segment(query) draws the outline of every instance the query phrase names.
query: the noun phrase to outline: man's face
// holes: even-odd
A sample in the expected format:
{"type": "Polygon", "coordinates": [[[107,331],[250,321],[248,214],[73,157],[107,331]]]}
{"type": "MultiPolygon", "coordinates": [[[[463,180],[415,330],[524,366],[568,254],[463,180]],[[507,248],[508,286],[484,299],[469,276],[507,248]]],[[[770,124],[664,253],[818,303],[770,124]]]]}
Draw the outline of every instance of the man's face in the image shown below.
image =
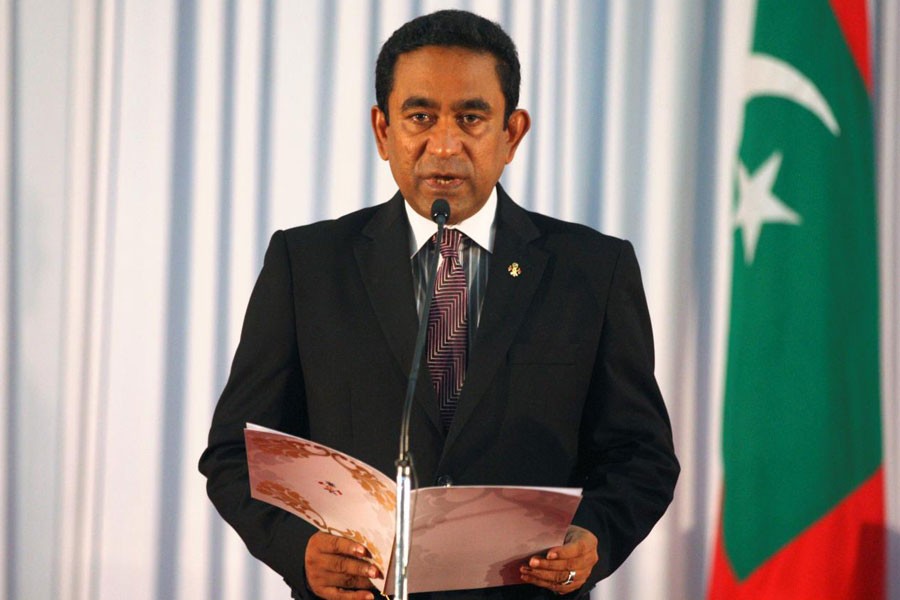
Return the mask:
{"type": "Polygon", "coordinates": [[[372,108],[372,123],[380,156],[389,162],[393,176],[403,196],[417,213],[430,219],[433,200],[445,198],[451,206],[450,223],[457,223],[473,215],[485,204],[505,165],[513,159],[517,147],[530,125],[529,115],[523,110],[514,111],[504,129],[504,99],[493,55],[455,47],[427,46],[399,56],[395,65],[392,90],[388,99],[389,125],[385,114],[376,107],[372,108]]]}

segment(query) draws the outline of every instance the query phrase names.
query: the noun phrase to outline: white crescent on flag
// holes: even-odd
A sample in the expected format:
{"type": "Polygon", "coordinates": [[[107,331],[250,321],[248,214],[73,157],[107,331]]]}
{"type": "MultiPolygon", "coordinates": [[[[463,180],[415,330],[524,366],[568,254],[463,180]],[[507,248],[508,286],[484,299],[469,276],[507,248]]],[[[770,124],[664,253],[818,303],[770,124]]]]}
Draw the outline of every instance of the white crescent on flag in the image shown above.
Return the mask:
{"type": "Polygon", "coordinates": [[[745,87],[746,97],[748,101],[754,97],[761,96],[783,97],[804,107],[818,117],[834,136],[840,135],[840,128],[830,106],[816,86],[793,66],[777,58],[763,54],[751,54],[746,65],[745,87]]]}

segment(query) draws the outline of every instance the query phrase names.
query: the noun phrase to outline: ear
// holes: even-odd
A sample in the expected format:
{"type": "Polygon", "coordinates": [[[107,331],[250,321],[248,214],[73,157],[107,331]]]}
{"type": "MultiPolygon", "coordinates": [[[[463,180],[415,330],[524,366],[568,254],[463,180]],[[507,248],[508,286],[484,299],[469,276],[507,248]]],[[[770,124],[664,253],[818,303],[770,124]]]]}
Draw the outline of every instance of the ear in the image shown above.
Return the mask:
{"type": "Polygon", "coordinates": [[[387,117],[383,111],[375,104],[371,110],[371,119],[372,127],[378,152],[382,160],[388,160],[387,143],[387,130],[389,126],[387,117]]]}
{"type": "Polygon", "coordinates": [[[510,116],[507,123],[507,131],[506,129],[508,147],[507,151],[506,162],[508,164],[512,161],[516,152],[518,146],[530,128],[531,122],[530,115],[523,109],[516,109],[510,116]]]}

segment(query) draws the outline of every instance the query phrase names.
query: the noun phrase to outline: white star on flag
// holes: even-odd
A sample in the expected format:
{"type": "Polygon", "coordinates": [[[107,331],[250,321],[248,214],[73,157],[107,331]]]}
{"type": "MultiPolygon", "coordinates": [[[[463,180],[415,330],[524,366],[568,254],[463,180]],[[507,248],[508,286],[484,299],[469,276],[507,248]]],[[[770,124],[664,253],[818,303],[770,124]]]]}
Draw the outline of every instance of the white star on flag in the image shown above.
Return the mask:
{"type": "Polygon", "coordinates": [[[782,153],[774,152],[756,171],[753,175],[749,174],[743,163],[739,160],[739,199],[734,224],[742,229],[745,264],[752,264],[762,227],[766,223],[783,223],[797,225],[801,222],[800,216],[781,201],[772,191],[776,179],[782,162],[782,153]]]}

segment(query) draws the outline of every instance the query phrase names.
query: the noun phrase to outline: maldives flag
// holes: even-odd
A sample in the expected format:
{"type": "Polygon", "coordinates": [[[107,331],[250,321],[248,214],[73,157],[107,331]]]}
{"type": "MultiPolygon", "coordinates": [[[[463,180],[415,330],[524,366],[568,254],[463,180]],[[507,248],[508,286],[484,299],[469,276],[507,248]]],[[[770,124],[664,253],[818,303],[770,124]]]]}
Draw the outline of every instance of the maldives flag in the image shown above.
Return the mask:
{"type": "Polygon", "coordinates": [[[879,377],[879,321],[875,182],[866,0],[759,0],[752,46],[747,58],[745,109],[742,140],[735,166],[734,246],[732,292],[723,423],[724,490],[709,598],[714,599],[880,599],[885,595],[885,539],[879,377]]]}

